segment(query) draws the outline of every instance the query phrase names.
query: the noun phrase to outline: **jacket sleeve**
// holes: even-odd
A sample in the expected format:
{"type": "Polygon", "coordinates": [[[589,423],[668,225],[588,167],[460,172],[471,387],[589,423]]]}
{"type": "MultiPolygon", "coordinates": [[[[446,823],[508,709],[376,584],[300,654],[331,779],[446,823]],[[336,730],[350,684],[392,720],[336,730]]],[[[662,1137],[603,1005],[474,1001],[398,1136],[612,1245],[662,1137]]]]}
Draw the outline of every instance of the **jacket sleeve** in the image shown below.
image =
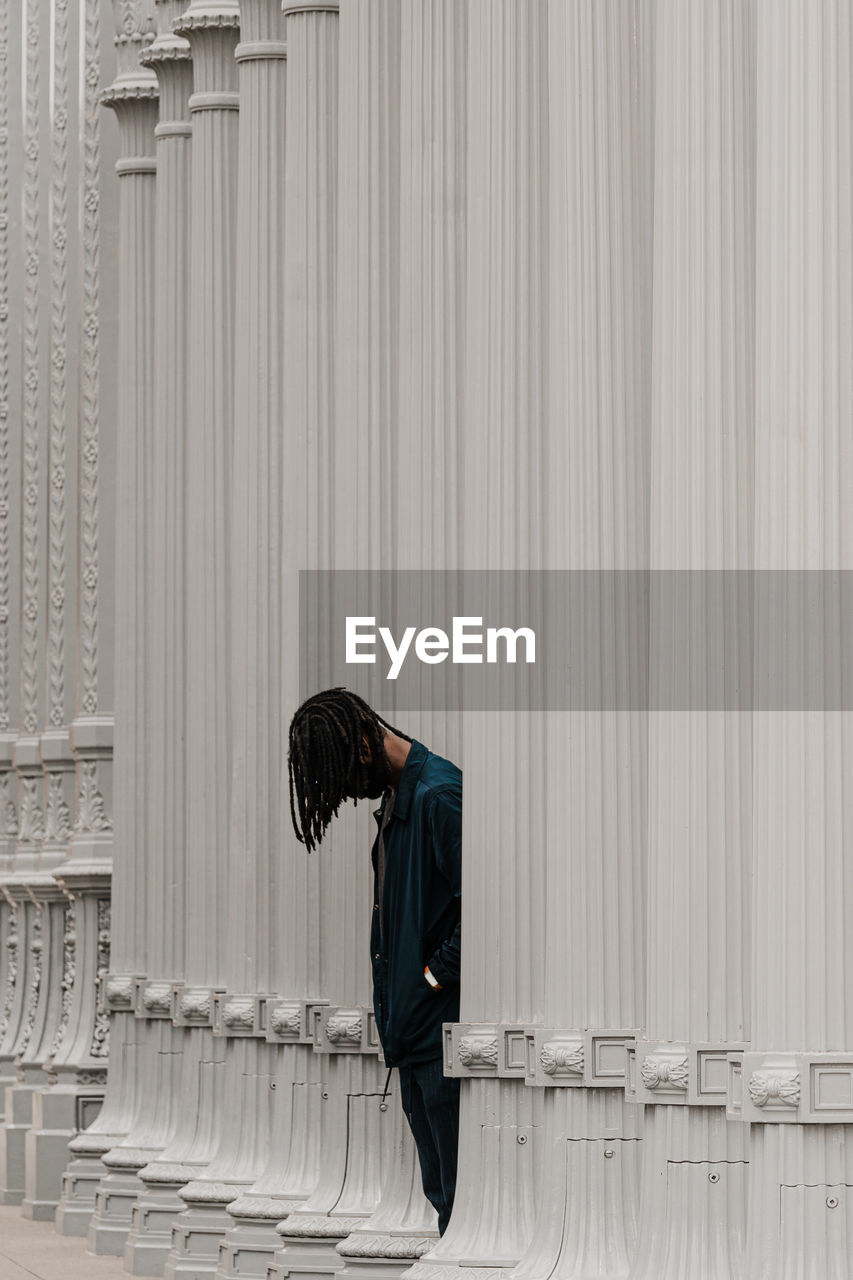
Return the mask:
{"type": "Polygon", "coordinates": [[[428,966],[435,979],[445,988],[457,985],[460,980],[461,940],[461,853],[462,831],[462,795],[461,787],[438,790],[432,795],[429,813],[429,824],[437,866],[449,884],[460,909],[453,931],[436,949],[428,961],[428,966]]]}

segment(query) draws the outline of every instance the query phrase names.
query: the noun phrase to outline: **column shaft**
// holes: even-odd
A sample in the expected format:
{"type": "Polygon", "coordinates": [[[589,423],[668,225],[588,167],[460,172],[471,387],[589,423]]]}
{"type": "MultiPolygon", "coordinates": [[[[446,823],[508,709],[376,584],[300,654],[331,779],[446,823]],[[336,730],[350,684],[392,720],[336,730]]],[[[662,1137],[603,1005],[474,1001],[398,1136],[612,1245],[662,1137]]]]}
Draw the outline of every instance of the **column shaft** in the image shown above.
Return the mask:
{"type": "Polygon", "coordinates": [[[850,993],[851,714],[842,701],[844,655],[850,651],[850,618],[833,573],[851,569],[849,406],[853,365],[853,196],[848,158],[851,148],[851,7],[847,0],[828,0],[818,8],[793,0],[779,9],[762,1],[757,7],[757,253],[755,535],[759,588],[756,607],[755,668],[764,679],[754,732],[754,870],[751,1053],[744,1059],[741,1115],[750,1122],[749,1213],[746,1276],[786,1280],[807,1273],[838,1280],[851,1270],[851,1181],[849,1078],[853,1015],[850,993]]]}

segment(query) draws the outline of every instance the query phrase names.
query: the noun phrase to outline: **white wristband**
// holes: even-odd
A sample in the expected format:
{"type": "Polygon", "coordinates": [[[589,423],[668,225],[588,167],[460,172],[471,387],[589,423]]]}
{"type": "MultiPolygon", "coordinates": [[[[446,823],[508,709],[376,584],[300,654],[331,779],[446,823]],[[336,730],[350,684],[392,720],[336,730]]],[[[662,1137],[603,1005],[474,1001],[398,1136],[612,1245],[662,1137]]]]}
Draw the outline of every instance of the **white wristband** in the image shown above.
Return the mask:
{"type": "Polygon", "coordinates": [[[426,966],[424,972],[425,976],[430,984],[433,988],[439,988],[440,985],[431,973],[428,966],[426,966]]]}

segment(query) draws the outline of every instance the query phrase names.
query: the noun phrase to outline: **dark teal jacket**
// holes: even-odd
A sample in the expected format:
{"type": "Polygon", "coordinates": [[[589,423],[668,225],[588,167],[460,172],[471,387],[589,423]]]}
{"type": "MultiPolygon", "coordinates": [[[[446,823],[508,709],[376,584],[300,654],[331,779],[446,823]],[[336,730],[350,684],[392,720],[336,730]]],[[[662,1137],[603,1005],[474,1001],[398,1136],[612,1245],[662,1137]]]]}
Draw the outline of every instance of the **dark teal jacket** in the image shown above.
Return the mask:
{"type": "MultiPolygon", "coordinates": [[[[399,780],[393,812],[384,833],[386,860],[382,916],[384,927],[381,931],[376,870],[378,834],[373,846],[374,886],[371,938],[374,1010],[387,1067],[430,1061],[442,1055],[442,1022],[458,1022],[461,931],[462,774],[456,765],[413,741],[399,780]],[[443,989],[432,988],[423,972],[426,964],[443,989]]],[[[383,806],[374,813],[378,826],[382,821],[383,806]]]]}

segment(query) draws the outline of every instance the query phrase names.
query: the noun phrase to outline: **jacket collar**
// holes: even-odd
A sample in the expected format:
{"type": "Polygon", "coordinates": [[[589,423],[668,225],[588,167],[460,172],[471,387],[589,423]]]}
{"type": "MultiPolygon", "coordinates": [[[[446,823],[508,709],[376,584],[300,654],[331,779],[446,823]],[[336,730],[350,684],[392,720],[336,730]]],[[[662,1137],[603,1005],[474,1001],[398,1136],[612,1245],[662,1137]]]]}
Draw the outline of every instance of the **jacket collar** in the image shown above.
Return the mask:
{"type": "Polygon", "coordinates": [[[428,749],[417,740],[413,740],[402,770],[395,799],[393,817],[406,820],[408,816],[411,798],[417,781],[429,755],[428,749]]]}

